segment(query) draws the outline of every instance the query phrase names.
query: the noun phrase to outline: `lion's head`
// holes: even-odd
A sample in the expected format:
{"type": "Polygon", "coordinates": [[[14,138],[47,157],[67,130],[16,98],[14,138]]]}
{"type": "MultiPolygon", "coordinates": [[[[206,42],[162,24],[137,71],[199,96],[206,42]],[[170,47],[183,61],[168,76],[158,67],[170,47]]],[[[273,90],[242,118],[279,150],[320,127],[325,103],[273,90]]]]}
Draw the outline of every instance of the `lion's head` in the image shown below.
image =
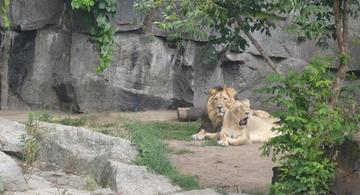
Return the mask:
{"type": "Polygon", "coordinates": [[[214,126],[218,126],[222,124],[223,117],[226,111],[227,111],[231,109],[235,102],[235,96],[237,92],[236,92],[235,88],[223,86],[225,87],[216,87],[211,89],[209,93],[209,97],[207,103],[207,111],[208,115],[214,126]]]}
{"type": "Polygon", "coordinates": [[[234,105],[230,111],[233,116],[234,119],[236,119],[236,124],[240,126],[241,127],[245,127],[243,126],[247,125],[248,120],[250,112],[250,101],[247,99],[240,101],[236,101],[234,105]]]}

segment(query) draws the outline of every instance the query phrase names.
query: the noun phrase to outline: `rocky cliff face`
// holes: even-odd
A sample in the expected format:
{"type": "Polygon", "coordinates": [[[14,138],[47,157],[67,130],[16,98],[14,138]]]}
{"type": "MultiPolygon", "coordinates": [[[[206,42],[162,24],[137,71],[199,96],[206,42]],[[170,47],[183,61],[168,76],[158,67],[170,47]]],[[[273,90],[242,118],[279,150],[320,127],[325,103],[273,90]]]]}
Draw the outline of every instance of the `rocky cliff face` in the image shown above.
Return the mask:
{"type": "MultiPolygon", "coordinates": [[[[11,21],[11,30],[2,31],[1,41],[2,51],[9,50],[9,55],[1,55],[1,62],[8,62],[8,69],[2,70],[8,77],[9,89],[2,85],[2,105],[7,105],[11,108],[28,106],[66,109],[76,111],[109,110],[117,111],[124,110],[138,110],[160,108],[168,108],[184,105],[203,106],[206,101],[207,92],[209,88],[218,85],[229,85],[238,89],[240,98],[250,98],[255,106],[259,106],[260,101],[265,98],[260,95],[253,94],[252,90],[265,85],[264,78],[271,71],[264,63],[261,57],[254,47],[250,46],[247,50],[241,53],[228,53],[223,61],[219,61],[218,49],[201,40],[184,40],[180,47],[166,41],[165,34],[154,27],[148,32],[143,32],[143,27],[148,24],[149,17],[138,17],[133,9],[134,0],[119,0],[118,10],[114,20],[114,24],[116,31],[114,56],[112,66],[101,74],[96,74],[95,69],[98,63],[96,50],[88,35],[88,27],[82,22],[83,14],[71,11],[70,0],[12,0],[9,10],[9,17],[11,21]],[[11,39],[10,44],[5,44],[5,39],[11,39]],[[5,94],[9,99],[4,98],[5,94]]],[[[318,49],[309,41],[303,41],[296,36],[283,33],[280,27],[273,32],[272,38],[259,34],[254,35],[275,62],[285,70],[291,67],[300,70],[315,53],[322,55],[335,53],[333,49],[322,51],[318,49]]],[[[351,45],[354,56],[351,66],[351,70],[360,70],[359,62],[360,56],[355,54],[360,51],[360,45],[351,45]]],[[[359,38],[360,25],[353,21],[352,28],[352,38],[359,38]]]]}

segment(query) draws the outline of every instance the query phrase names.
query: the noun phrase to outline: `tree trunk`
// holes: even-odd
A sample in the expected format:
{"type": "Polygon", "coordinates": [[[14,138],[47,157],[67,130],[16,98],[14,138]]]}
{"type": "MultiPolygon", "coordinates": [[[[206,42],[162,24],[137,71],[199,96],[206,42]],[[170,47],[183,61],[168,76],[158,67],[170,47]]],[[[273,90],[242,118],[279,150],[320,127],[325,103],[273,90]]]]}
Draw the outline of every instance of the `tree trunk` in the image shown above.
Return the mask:
{"type": "Polygon", "coordinates": [[[195,121],[201,118],[201,117],[203,110],[202,108],[196,107],[179,107],[177,110],[177,115],[178,121],[195,121]]]}
{"type": "Polygon", "coordinates": [[[343,81],[345,80],[347,71],[348,69],[349,58],[348,39],[349,34],[348,29],[348,0],[343,0],[343,4],[341,6],[341,0],[335,0],[333,9],[334,11],[335,22],[336,32],[336,37],[339,50],[339,66],[336,78],[332,84],[332,88],[331,88],[334,94],[330,97],[329,102],[330,106],[332,106],[338,101],[343,81]],[[340,8],[342,7],[343,9],[341,14],[340,8]]]}

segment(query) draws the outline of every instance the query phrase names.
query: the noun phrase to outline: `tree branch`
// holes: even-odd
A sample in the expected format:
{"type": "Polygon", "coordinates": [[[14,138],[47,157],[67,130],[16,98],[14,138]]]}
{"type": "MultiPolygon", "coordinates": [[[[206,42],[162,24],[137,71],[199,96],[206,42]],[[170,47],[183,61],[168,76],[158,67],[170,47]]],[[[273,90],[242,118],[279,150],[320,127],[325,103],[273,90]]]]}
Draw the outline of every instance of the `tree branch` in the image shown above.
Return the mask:
{"type": "Polygon", "coordinates": [[[278,74],[282,74],[281,71],[278,70],[276,65],[275,64],[267,54],[258,42],[252,35],[250,32],[246,31],[244,31],[245,35],[249,38],[252,43],[262,56],[267,64],[268,64],[273,71],[278,74]]]}

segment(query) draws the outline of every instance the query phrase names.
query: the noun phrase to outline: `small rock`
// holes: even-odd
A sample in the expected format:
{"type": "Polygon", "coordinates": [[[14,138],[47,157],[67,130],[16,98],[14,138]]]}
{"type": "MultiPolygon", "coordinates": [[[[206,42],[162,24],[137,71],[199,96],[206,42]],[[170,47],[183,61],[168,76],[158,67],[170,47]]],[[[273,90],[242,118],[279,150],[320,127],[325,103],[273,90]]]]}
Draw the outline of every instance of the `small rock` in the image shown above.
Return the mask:
{"type": "Polygon", "coordinates": [[[25,126],[22,124],[2,118],[0,118],[0,150],[4,152],[8,152],[13,154],[17,156],[21,156],[23,153],[23,143],[21,143],[21,139],[20,141],[21,136],[25,134],[25,126]]]}
{"type": "Polygon", "coordinates": [[[110,161],[105,168],[103,175],[101,179],[101,185],[106,186],[108,185],[114,190],[121,194],[134,195],[142,194],[146,195],[149,194],[149,195],[165,193],[170,193],[181,190],[181,188],[177,186],[172,185],[169,180],[165,177],[161,175],[154,174],[148,171],[146,167],[142,166],[130,165],[113,161],[110,161]]]}
{"type": "Polygon", "coordinates": [[[0,176],[3,187],[4,190],[15,191],[24,191],[26,188],[26,183],[23,175],[20,168],[13,159],[4,153],[0,151],[0,176]]]}

